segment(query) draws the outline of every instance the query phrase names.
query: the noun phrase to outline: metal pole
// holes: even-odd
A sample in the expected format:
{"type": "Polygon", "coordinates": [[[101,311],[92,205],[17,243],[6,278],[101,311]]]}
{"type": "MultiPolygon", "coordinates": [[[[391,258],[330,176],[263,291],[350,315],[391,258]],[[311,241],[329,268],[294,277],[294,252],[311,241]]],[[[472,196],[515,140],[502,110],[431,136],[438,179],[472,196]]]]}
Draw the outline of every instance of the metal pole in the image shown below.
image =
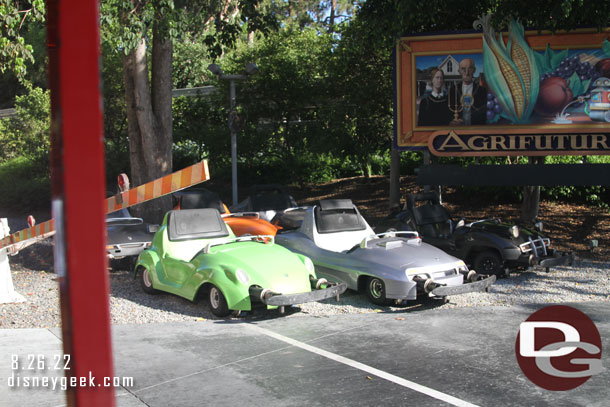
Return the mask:
{"type": "Polygon", "coordinates": [[[233,206],[236,206],[238,203],[238,196],[237,173],[237,145],[235,123],[231,123],[232,120],[235,120],[235,115],[234,110],[236,106],[235,80],[231,79],[230,82],[230,106],[231,108],[229,114],[229,127],[231,134],[231,144],[232,166],[232,196],[233,206]]]}

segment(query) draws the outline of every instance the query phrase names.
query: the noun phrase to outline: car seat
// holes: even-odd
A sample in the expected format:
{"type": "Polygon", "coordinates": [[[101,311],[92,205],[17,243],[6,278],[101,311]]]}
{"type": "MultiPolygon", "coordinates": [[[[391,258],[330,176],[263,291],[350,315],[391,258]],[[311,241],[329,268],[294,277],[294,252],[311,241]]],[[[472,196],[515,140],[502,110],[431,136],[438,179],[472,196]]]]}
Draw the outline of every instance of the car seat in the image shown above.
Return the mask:
{"type": "Polygon", "coordinates": [[[346,252],[362,241],[366,237],[375,234],[349,199],[340,199],[338,200],[321,200],[319,204],[314,209],[314,241],[317,246],[326,250],[338,252],[346,252]]]}
{"type": "Polygon", "coordinates": [[[445,207],[441,204],[437,192],[429,192],[427,193],[415,194],[409,195],[407,203],[409,209],[413,216],[416,225],[423,237],[438,238],[447,238],[453,231],[453,223],[445,207]],[[417,207],[417,202],[427,202],[417,207]]]}
{"type": "Polygon", "coordinates": [[[183,261],[190,261],[198,252],[215,239],[233,237],[233,234],[222,219],[217,209],[209,208],[203,209],[177,210],[168,211],[166,227],[163,234],[163,247],[165,255],[183,261]]]}

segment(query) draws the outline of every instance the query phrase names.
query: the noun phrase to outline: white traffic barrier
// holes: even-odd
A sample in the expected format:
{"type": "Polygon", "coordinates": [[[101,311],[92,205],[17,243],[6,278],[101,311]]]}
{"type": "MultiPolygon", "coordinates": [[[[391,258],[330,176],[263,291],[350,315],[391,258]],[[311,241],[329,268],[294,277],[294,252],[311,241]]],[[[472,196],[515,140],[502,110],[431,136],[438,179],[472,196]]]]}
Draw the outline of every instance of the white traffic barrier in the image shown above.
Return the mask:
{"type": "MultiPolygon", "coordinates": [[[[8,256],[8,252],[10,248],[2,248],[0,251],[0,303],[8,303],[25,302],[25,298],[16,292],[14,290],[8,256]]],[[[9,236],[10,229],[6,218],[2,218],[0,221],[0,238],[4,238],[5,236],[9,236]]]]}

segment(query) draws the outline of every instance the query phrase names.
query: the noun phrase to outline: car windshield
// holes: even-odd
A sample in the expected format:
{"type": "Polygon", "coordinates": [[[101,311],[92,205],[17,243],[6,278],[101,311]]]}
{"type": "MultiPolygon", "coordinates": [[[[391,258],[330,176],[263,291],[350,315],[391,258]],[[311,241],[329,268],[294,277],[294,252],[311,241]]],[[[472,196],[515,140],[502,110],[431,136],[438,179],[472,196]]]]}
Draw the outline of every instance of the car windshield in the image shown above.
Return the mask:
{"type": "Polygon", "coordinates": [[[320,207],[316,207],[316,224],[319,233],[333,233],[347,231],[357,231],[366,229],[366,226],[361,221],[359,216],[355,209],[334,209],[320,210],[320,207]]]}

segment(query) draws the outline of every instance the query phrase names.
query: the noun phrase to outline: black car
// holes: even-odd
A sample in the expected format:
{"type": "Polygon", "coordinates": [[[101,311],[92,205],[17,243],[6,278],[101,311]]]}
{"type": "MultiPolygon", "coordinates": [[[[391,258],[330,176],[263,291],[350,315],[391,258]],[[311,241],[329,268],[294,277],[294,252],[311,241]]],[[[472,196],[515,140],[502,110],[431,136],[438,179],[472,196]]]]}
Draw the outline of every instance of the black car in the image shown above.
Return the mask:
{"type": "Polygon", "coordinates": [[[227,209],[225,205],[218,194],[205,188],[198,187],[194,188],[191,188],[179,191],[172,194],[172,205],[175,210],[186,209],[214,208],[216,209],[222,214],[228,213],[227,209]]]}
{"type": "Polygon", "coordinates": [[[542,266],[547,272],[554,266],[572,263],[573,256],[550,248],[550,239],[541,233],[541,223],[532,229],[504,223],[496,219],[485,219],[466,224],[463,220],[455,222],[440,201],[439,195],[435,192],[407,195],[407,201],[402,211],[392,214],[380,222],[375,229],[376,233],[380,233],[393,230],[413,230],[418,231],[423,240],[463,260],[473,269],[482,274],[508,275],[511,271],[525,270],[532,266],[542,266]]]}
{"type": "Polygon", "coordinates": [[[278,184],[255,184],[250,188],[248,197],[234,208],[237,211],[258,212],[260,217],[270,222],[277,213],[287,209],[297,207],[296,200],[287,191],[284,187],[278,184]]]}
{"type": "Polygon", "coordinates": [[[107,244],[106,248],[107,254],[110,260],[118,260],[126,258],[129,260],[135,260],[140,253],[145,249],[150,247],[154,234],[159,226],[145,223],[142,218],[133,217],[127,209],[121,209],[107,215],[106,219],[107,229],[107,244]]]}

